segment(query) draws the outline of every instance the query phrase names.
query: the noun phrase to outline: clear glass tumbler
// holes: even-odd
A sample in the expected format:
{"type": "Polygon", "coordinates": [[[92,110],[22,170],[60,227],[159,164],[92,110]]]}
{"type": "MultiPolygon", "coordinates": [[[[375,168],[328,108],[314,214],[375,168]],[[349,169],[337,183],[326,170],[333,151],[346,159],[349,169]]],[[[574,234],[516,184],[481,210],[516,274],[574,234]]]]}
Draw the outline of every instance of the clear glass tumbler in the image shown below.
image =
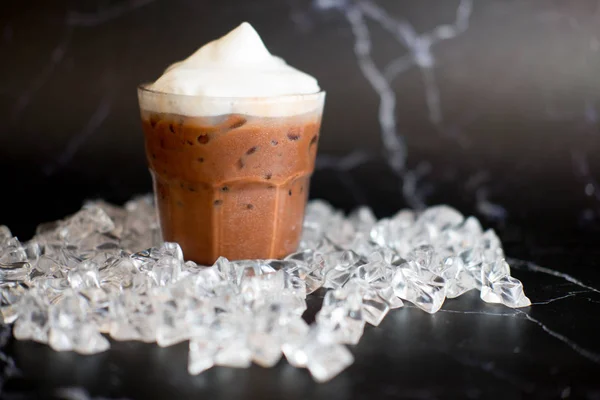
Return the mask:
{"type": "Polygon", "coordinates": [[[152,177],[163,240],[180,243],[186,259],[205,265],[212,264],[220,255],[232,259],[280,258],[296,250],[299,243],[311,176],[313,172],[318,143],[325,93],[261,98],[229,98],[177,95],[155,92],[142,85],[138,91],[148,164],[152,177]]]}

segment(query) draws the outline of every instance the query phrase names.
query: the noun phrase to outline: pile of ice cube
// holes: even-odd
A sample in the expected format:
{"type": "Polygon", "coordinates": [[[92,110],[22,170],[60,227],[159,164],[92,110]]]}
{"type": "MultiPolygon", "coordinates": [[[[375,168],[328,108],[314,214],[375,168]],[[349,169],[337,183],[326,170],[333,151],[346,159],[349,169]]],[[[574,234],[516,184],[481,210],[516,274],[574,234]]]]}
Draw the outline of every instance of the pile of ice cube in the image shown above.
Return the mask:
{"type": "Polygon", "coordinates": [[[519,281],[511,277],[499,239],[492,230],[484,231],[475,217],[464,218],[458,211],[446,206],[431,207],[422,212],[402,210],[393,217],[377,220],[369,208],[361,207],[348,216],[319,200],[309,202],[300,250],[282,260],[257,260],[231,261],[221,258],[209,268],[185,260],[177,243],[161,243],[151,196],[133,199],[122,208],[100,201],[86,203],[81,211],[61,221],[39,226],[33,240],[21,244],[5,226],[0,227],[0,273],[1,313],[4,323],[14,323],[13,331],[16,338],[46,343],[56,350],[90,354],[105,351],[110,346],[105,334],[116,340],[137,340],[167,346],[189,339],[189,373],[196,374],[214,366],[247,367],[253,362],[264,367],[274,366],[283,355],[294,367],[306,367],[317,381],[329,380],[351,364],[354,357],[344,344],[358,344],[366,324],[379,325],[388,312],[408,301],[430,314],[438,311],[446,298],[453,298],[473,289],[480,290],[483,301],[521,308],[530,304],[519,281]],[[306,307],[306,296],[320,288],[327,289],[315,322],[309,326],[302,317],[306,307]]]}

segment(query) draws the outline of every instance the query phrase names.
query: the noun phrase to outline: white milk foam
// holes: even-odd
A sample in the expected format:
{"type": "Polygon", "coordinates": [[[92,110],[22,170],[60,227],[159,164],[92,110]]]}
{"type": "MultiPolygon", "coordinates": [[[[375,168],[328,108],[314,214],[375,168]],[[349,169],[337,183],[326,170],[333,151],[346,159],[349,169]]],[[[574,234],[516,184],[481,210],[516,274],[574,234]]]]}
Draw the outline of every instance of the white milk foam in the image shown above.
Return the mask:
{"type": "Polygon", "coordinates": [[[211,116],[236,113],[258,116],[273,117],[303,114],[320,108],[324,99],[322,95],[316,95],[320,90],[317,79],[290,66],[281,58],[271,55],[263,43],[259,35],[249,23],[245,22],[226,35],[205,45],[186,59],[170,66],[159,79],[140,93],[140,100],[143,110],[172,113],[189,116],[211,116]]]}

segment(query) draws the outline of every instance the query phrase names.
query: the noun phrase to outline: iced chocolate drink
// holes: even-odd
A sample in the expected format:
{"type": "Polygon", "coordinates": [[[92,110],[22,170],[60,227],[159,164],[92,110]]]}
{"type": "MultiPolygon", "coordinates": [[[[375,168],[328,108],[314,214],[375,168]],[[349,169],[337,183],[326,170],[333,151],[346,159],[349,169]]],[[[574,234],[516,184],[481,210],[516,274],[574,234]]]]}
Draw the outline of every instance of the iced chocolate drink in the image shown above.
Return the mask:
{"type": "Polygon", "coordinates": [[[247,24],[243,24],[226,36],[205,46],[187,60],[172,67],[154,84],[142,86],[138,89],[148,163],[152,175],[163,240],[180,243],[186,258],[205,265],[214,262],[220,255],[232,259],[261,258],[280,258],[296,250],[300,238],[305,206],[316,156],[324,97],[313,78],[294,69],[269,54],[253,29],[247,24]],[[207,56],[228,61],[226,67],[220,66],[214,60],[206,61],[207,56]],[[240,83],[241,87],[231,87],[231,80],[240,83]]]}

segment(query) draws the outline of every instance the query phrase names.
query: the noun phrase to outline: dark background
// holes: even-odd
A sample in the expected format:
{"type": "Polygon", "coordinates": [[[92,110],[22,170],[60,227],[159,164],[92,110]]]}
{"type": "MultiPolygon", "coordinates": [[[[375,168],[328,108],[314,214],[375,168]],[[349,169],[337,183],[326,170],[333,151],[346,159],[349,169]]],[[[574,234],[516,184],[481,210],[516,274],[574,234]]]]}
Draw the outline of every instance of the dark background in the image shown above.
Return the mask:
{"type": "Polygon", "coordinates": [[[483,304],[472,294],[443,306],[445,311],[432,316],[407,308],[391,313],[381,329],[369,329],[360,345],[352,349],[358,362],[328,385],[313,385],[305,371],[295,371],[282,362],[276,369],[240,371],[218,368],[193,379],[185,371],[186,345],[165,349],[134,343],[115,343],[111,351],[90,358],[54,352],[41,345],[11,341],[9,353],[23,373],[22,380],[13,381],[12,391],[82,385],[91,393],[117,397],[152,398],[209,396],[216,398],[341,398],[480,398],[563,397],[600,398],[598,328],[592,319],[598,314],[600,235],[600,2],[583,0],[475,0],[469,18],[456,19],[469,3],[452,0],[359,0],[200,1],[196,0],[122,0],[114,1],[3,1],[0,16],[0,224],[6,224],[22,239],[29,239],[38,223],[60,218],[77,210],[86,198],[102,197],[118,203],[152,189],[145,163],[136,94],[136,84],[156,79],[166,66],[191,54],[204,43],[221,36],[245,20],[253,24],[271,52],[318,79],[327,96],[318,163],[310,193],[347,210],[359,204],[369,204],[381,218],[402,208],[447,203],[482,220],[483,225],[498,230],[513,270],[536,305],[527,314],[483,304]],[[385,110],[393,110],[401,151],[393,152],[384,145],[379,111],[382,98],[385,110]],[[410,65],[393,79],[380,79],[388,64],[399,58],[410,65]],[[362,58],[356,39],[366,32],[371,36],[371,53],[362,58]],[[398,41],[385,27],[385,17],[394,18],[393,27],[403,29],[398,41]],[[445,33],[453,37],[428,46],[427,39],[445,33]],[[366,11],[384,10],[382,19],[366,11]]]}
{"type": "MultiPolygon", "coordinates": [[[[417,200],[408,200],[411,206],[447,202],[465,211],[496,219],[506,217],[558,230],[575,229],[581,224],[594,226],[598,221],[600,193],[596,180],[600,174],[600,51],[600,3],[596,1],[475,1],[465,32],[431,46],[431,68],[413,65],[389,84],[396,96],[397,133],[405,142],[410,183],[394,175],[385,163],[378,116],[380,97],[362,73],[354,53],[355,36],[344,11],[355,3],[341,0],[302,0],[270,1],[123,0],[117,1],[7,1],[0,16],[0,169],[4,184],[0,220],[22,237],[29,236],[37,222],[77,210],[84,198],[102,196],[121,203],[135,193],[152,190],[144,159],[135,85],[158,78],[166,66],[189,55],[203,44],[224,34],[245,19],[253,24],[272,53],[281,56],[292,65],[317,77],[322,88],[328,92],[320,149],[321,154],[342,156],[354,153],[360,160],[351,180],[328,168],[330,159],[323,158],[312,189],[313,197],[324,197],[323,186],[338,185],[329,200],[346,209],[358,203],[371,203],[382,216],[407,205],[407,196],[398,195],[398,187],[416,182],[417,200]],[[427,91],[439,92],[439,110],[427,106],[427,91]],[[514,202],[509,214],[505,202],[514,202]]],[[[408,23],[418,35],[430,33],[437,27],[454,23],[459,1],[381,1],[374,3],[394,18],[408,23]]],[[[373,42],[372,57],[381,72],[392,59],[418,54],[395,40],[375,19],[364,16],[373,42]]]]}

